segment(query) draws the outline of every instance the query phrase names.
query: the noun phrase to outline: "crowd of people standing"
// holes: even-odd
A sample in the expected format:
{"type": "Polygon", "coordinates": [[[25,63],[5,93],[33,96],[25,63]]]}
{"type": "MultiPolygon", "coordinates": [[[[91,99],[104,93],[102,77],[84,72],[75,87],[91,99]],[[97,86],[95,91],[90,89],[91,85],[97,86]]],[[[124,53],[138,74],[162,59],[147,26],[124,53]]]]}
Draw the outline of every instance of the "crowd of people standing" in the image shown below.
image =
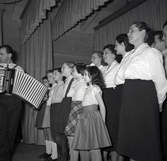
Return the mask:
{"type": "Polygon", "coordinates": [[[81,63],[66,62],[59,68],[47,72],[47,77],[48,83],[52,85],[50,88],[48,84],[49,93],[48,98],[44,102],[38,114],[35,127],[44,129],[46,138],[46,153],[40,156],[40,160],[51,161],[65,161],[69,160],[74,161],[107,161],[109,154],[112,161],[124,161],[128,158],[131,161],[158,161],[167,160],[167,130],[165,126],[166,121],[165,112],[167,86],[166,71],[167,48],[167,21],[163,27],[162,41],[157,41],[151,42],[153,33],[149,25],[144,22],[137,21],[131,24],[128,34],[119,34],[115,39],[115,45],[111,44],[104,46],[103,51],[94,51],[92,55],[92,64],[88,65],[81,63]],[[163,41],[164,51],[156,44],[163,41]]]}

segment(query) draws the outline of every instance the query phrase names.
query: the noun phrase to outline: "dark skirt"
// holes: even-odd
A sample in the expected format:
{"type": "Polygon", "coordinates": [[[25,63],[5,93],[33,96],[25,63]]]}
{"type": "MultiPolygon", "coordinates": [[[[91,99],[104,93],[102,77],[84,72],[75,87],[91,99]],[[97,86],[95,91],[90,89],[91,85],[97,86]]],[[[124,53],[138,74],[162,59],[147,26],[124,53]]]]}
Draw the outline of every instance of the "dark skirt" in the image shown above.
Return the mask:
{"type": "Polygon", "coordinates": [[[83,113],[78,121],[75,132],[73,141],[72,146],[73,149],[82,150],[89,150],[102,148],[107,147],[112,145],[110,139],[108,132],[108,131],[99,111],[97,106],[90,105],[92,106],[84,106],[83,109],[83,113]]]}
{"type": "Polygon", "coordinates": [[[65,128],[66,127],[69,116],[70,111],[71,107],[71,97],[64,97],[61,103],[54,103],[56,104],[55,107],[57,108],[54,108],[54,104],[51,105],[52,109],[51,107],[52,112],[51,110],[51,115],[53,115],[52,111],[53,113],[54,111],[54,116],[52,116],[52,118],[55,117],[54,118],[53,122],[54,120],[55,132],[56,132],[60,134],[64,134],[65,128]]]}
{"type": "Polygon", "coordinates": [[[44,115],[45,114],[46,102],[42,104],[40,110],[38,112],[36,119],[35,127],[40,128],[44,128],[42,127],[43,123],[44,115]]]}
{"type": "Polygon", "coordinates": [[[71,104],[71,108],[68,120],[67,125],[65,129],[65,135],[73,136],[74,134],[78,119],[79,119],[81,114],[82,114],[83,110],[82,109],[82,105],[81,103],[83,102],[79,101],[73,101],[71,104]]]}
{"type": "Polygon", "coordinates": [[[57,130],[57,125],[59,122],[59,121],[56,116],[57,116],[58,110],[59,109],[61,108],[61,103],[53,103],[55,104],[51,104],[50,113],[50,125],[51,135],[54,141],[56,142],[57,130]]]}
{"type": "Polygon", "coordinates": [[[121,98],[122,86],[120,85],[115,88],[116,89],[110,88],[104,89],[103,92],[103,99],[106,109],[106,125],[111,139],[112,145],[112,147],[105,148],[102,150],[109,151],[115,151],[116,144],[118,131],[119,119],[120,112],[121,98]]]}
{"type": "Polygon", "coordinates": [[[121,106],[119,126],[117,142],[116,151],[118,153],[129,157],[135,160],[140,161],[162,161],[162,154],[160,134],[159,106],[155,86],[152,81],[140,80],[125,80],[125,84],[123,85],[122,94],[122,101],[121,106]]]}
{"type": "Polygon", "coordinates": [[[162,142],[163,154],[164,160],[162,161],[167,161],[167,99],[166,99],[163,104],[163,109],[161,113],[160,112],[161,124],[161,132],[162,142]]]}

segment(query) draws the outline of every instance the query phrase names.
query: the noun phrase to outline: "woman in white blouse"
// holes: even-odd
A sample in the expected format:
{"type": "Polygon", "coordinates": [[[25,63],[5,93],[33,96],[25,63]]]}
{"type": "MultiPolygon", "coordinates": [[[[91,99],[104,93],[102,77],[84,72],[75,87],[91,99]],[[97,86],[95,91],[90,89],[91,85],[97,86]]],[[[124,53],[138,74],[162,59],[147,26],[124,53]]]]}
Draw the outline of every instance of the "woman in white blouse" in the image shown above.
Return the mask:
{"type": "Polygon", "coordinates": [[[103,73],[105,85],[106,87],[107,88],[103,89],[103,99],[105,104],[106,110],[106,125],[108,129],[110,137],[112,141],[112,147],[108,147],[103,149],[103,160],[106,161],[107,161],[107,156],[110,151],[112,161],[118,161],[118,156],[115,152],[116,141],[118,128],[119,112],[119,108],[117,108],[117,103],[115,91],[115,84],[114,79],[115,81],[115,76],[118,70],[120,65],[118,61],[116,61],[117,55],[115,49],[115,45],[109,44],[105,46],[104,45],[103,52],[104,52],[103,57],[104,61],[107,65],[106,68],[103,73]]]}
{"type": "Polygon", "coordinates": [[[165,99],[165,95],[167,90],[167,83],[163,66],[162,55],[159,51],[148,46],[147,41],[149,40],[151,31],[150,27],[144,22],[137,21],[132,24],[129,30],[128,37],[130,43],[134,45],[134,49],[133,49],[125,63],[120,67],[124,69],[119,71],[120,79],[124,81],[122,92],[122,97],[120,117],[119,124],[118,137],[117,141],[116,152],[122,155],[128,156],[131,161],[135,160],[140,161],[162,161],[162,154],[160,134],[159,119],[159,112],[161,109],[162,104],[165,99]]]}

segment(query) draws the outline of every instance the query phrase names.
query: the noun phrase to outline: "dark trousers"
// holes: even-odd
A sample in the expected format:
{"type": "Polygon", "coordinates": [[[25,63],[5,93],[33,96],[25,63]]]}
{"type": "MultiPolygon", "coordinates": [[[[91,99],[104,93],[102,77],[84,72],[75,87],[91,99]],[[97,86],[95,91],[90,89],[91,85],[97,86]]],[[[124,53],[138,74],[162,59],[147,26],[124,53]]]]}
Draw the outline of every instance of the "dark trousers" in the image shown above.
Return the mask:
{"type": "Polygon", "coordinates": [[[55,135],[54,133],[54,140],[57,144],[58,157],[58,161],[67,161],[68,157],[68,143],[67,136],[65,135],[56,133],[55,135]]]}
{"type": "Polygon", "coordinates": [[[10,95],[0,94],[0,161],[10,161],[11,159],[11,152],[14,144],[18,123],[20,117],[21,107],[22,107],[21,100],[20,100],[16,97],[12,95],[12,96],[10,95]]]}

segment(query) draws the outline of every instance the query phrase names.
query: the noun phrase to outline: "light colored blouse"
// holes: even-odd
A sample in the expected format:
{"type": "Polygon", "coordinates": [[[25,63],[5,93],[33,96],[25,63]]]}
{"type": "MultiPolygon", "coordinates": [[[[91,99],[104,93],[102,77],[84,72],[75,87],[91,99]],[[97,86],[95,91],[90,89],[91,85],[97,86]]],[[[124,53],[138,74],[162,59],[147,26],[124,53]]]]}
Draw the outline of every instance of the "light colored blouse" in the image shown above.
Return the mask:
{"type": "Polygon", "coordinates": [[[106,85],[106,88],[114,88],[116,86],[115,83],[115,77],[118,70],[120,66],[120,64],[116,61],[114,61],[109,68],[109,66],[106,67],[104,73],[103,73],[105,85],[106,85]]]}
{"type": "MultiPolygon", "coordinates": [[[[71,85],[69,92],[67,93],[67,97],[72,97],[74,93],[74,89],[72,88],[75,88],[76,82],[76,80],[74,80],[71,85]]],[[[63,97],[65,97],[66,91],[71,80],[72,79],[74,78],[71,76],[68,78],[66,78],[64,85],[64,92],[63,97]]]]}
{"type": "Polygon", "coordinates": [[[124,56],[121,61],[120,66],[116,74],[115,79],[115,84],[116,86],[122,84],[124,84],[125,80],[123,76],[122,75],[125,71],[125,69],[127,61],[132,53],[133,52],[127,52],[124,56]]]}
{"type": "Polygon", "coordinates": [[[62,81],[60,82],[54,86],[53,91],[53,92],[51,100],[51,104],[56,103],[58,103],[62,101],[64,92],[63,86],[64,88],[64,82],[62,81]]]}
{"type": "Polygon", "coordinates": [[[98,103],[96,98],[96,94],[99,93],[102,95],[102,92],[99,86],[95,85],[92,85],[88,86],[88,87],[86,91],[82,102],[82,106],[94,105],[98,105],[98,103]]]}
{"type": "Polygon", "coordinates": [[[72,97],[72,101],[82,101],[87,88],[87,85],[84,79],[83,79],[79,81],[78,80],[76,85],[74,89],[73,87],[74,90],[74,93],[72,97]]]}
{"type": "Polygon", "coordinates": [[[97,68],[101,71],[102,75],[103,75],[106,69],[106,66],[101,65],[97,68]]]}
{"type": "Polygon", "coordinates": [[[52,97],[53,95],[54,89],[57,84],[55,82],[55,85],[54,83],[50,89],[49,93],[49,97],[47,101],[47,106],[50,106],[51,104],[52,97]]]}
{"type": "Polygon", "coordinates": [[[149,44],[144,43],[135,50],[135,49],[132,50],[126,61],[121,67],[124,70],[119,70],[119,78],[120,76],[122,80],[129,79],[136,79],[147,80],[151,80],[154,82],[157,93],[159,104],[162,104],[166,97],[167,87],[167,81],[165,77],[165,72],[163,67],[163,63],[162,54],[157,50],[147,45],[149,44]]]}

